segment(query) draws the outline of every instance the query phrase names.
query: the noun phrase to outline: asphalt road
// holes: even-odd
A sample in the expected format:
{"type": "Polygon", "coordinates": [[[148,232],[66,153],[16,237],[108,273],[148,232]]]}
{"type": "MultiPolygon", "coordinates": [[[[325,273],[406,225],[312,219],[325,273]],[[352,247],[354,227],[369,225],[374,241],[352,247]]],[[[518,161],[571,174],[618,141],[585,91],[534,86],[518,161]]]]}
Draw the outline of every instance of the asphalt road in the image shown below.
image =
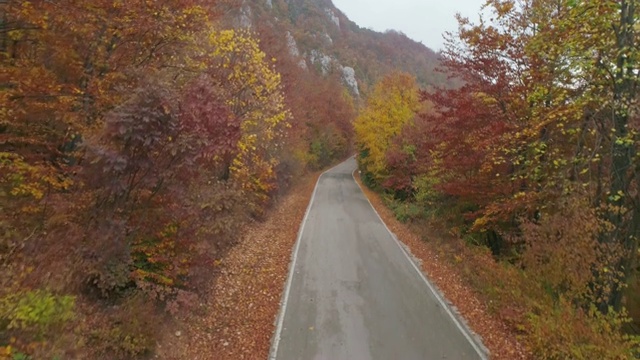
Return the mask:
{"type": "Polygon", "coordinates": [[[356,164],[352,158],[320,176],[319,180],[294,251],[291,268],[273,341],[270,358],[279,360],[300,359],[481,359],[485,357],[466,330],[451,314],[416,267],[386,228],[352,177],[356,164]]]}

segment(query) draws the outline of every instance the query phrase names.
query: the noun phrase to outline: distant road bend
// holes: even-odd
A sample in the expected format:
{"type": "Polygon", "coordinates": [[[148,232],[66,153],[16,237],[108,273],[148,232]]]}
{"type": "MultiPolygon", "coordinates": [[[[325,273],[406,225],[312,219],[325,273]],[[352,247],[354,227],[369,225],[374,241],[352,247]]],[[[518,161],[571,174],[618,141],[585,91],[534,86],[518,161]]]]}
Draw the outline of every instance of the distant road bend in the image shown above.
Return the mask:
{"type": "Polygon", "coordinates": [[[345,359],[486,359],[487,357],[465,327],[456,319],[422,274],[386,228],[352,177],[357,162],[352,157],[320,177],[303,223],[294,253],[270,354],[271,360],[314,359],[340,360],[345,359]]]}

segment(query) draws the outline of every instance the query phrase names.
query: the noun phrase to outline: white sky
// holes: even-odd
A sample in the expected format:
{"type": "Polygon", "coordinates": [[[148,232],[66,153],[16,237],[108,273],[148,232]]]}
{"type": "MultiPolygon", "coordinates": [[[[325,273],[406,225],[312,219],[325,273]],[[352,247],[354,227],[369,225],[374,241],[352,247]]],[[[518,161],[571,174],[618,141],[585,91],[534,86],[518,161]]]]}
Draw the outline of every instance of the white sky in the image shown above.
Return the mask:
{"type": "Polygon", "coordinates": [[[382,32],[389,29],[394,29],[402,32],[416,41],[420,41],[425,45],[436,51],[442,49],[443,43],[442,34],[446,31],[456,32],[457,25],[454,15],[458,12],[476,22],[481,8],[486,0],[333,0],[334,5],[360,26],[382,32]]]}

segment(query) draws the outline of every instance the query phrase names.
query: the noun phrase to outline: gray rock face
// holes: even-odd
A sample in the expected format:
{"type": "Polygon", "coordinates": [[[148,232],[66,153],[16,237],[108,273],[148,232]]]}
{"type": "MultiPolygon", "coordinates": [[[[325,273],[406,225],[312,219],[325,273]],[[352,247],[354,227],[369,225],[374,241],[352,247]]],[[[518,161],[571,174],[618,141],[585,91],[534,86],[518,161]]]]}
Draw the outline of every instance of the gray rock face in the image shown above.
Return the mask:
{"type": "Polygon", "coordinates": [[[338,27],[340,27],[340,21],[339,19],[331,9],[327,8],[324,8],[325,12],[331,21],[338,27]]]}
{"type": "MultiPolygon", "coordinates": [[[[296,41],[291,32],[287,31],[285,35],[287,44],[287,47],[290,55],[295,58],[299,58],[301,54],[296,41]]],[[[298,66],[304,70],[308,70],[307,64],[305,60],[306,59],[300,59],[299,63],[298,61],[298,66]]]]}
{"type": "Polygon", "coordinates": [[[252,11],[250,6],[245,4],[246,5],[243,5],[240,11],[239,22],[240,27],[242,28],[246,28],[250,29],[252,26],[252,11]]]}
{"type": "MultiPolygon", "coordinates": [[[[341,72],[342,78],[344,83],[354,95],[358,96],[360,95],[358,82],[353,68],[340,65],[336,59],[330,56],[324,54],[318,50],[315,49],[310,52],[309,59],[312,65],[319,64],[320,70],[323,76],[328,75],[332,69],[338,70],[341,72]]],[[[302,68],[306,68],[306,65],[302,68]]]]}
{"type": "Polygon", "coordinates": [[[343,80],[345,83],[355,95],[359,96],[359,89],[357,80],[355,76],[355,71],[353,68],[349,67],[342,67],[342,76],[343,80]]]}
{"type": "Polygon", "coordinates": [[[323,75],[327,75],[331,69],[332,64],[333,60],[330,56],[324,54],[319,51],[315,49],[311,51],[310,58],[311,64],[320,64],[320,69],[323,75]]]}
{"type": "MultiPolygon", "coordinates": [[[[359,85],[356,76],[355,71],[352,67],[342,66],[337,58],[323,53],[333,46],[334,41],[329,34],[331,31],[325,28],[324,31],[312,34],[312,37],[322,41],[321,49],[316,48],[311,50],[300,48],[291,31],[285,32],[285,37],[287,48],[289,55],[296,59],[299,68],[306,70],[317,68],[324,77],[333,72],[338,72],[341,76],[344,85],[353,95],[360,96],[359,85]]],[[[243,0],[243,5],[241,9],[239,22],[240,21],[242,27],[251,27],[251,9],[246,0],[243,0]]],[[[330,22],[340,28],[340,20],[336,13],[330,7],[324,7],[323,9],[330,22]]],[[[273,0],[265,0],[267,7],[273,8],[273,0]]],[[[291,6],[292,0],[286,0],[291,6]]]]}
{"type": "Polygon", "coordinates": [[[300,52],[297,45],[296,41],[292,35],[291,32],[287,31],[285,35],[286,36],[287,46],[289,52],[291,56],[295,57],[299,57],[300,56],[300,52]]]}
{"type": "Polygon", "coordinates": [[[322,36],[327,44],[328,45],[330,46],[333,45],[333,40],[325,31],[322,35],[322,36]]]}

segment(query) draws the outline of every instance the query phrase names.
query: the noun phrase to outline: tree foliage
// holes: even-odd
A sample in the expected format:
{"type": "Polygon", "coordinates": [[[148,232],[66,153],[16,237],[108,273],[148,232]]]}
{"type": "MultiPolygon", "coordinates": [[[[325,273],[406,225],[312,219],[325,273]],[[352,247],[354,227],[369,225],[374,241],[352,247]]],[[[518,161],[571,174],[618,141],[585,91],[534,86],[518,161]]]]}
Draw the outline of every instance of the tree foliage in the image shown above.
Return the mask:
{"type": "Polygon", "coordinates": [[[393,139],[399,135],[404,126],[412,121],[419,107],[418,96],[418,89],[414,79],[410,75],[402,73],[389,75],[376,85],[373,92],[369,98],[366,106],[357,117],[354,124],[358,147],[361,155],[359,159],[361,168],[374,182],[379,184],[386,179],[387,169],[386,153],[391,146],[393,139]]]}
{"type": "Polygon", "coordinates": [[[473,243],[489,247],[496,258],[520,265],[528,275],[537,278],[540,290],[550,295],[549,308],[531,307],[529,321],[532,348],[543,358],[588,357],[578,343],[586,340],[566,335],[578,329],[560,331],[567,345],[554,344],[550,352],[541,351],[560,338],[547,342],[535,336],[551,337],[543,328],[554,321],[537,313],[548,310],[559,317],[574,315],[594,326],[581,330],[598,348],[602,357],[631,358],[637,349],[634,341],[626,342],[618,332],[608,333],[612,338],[598,338],[594,332],[608,323],[620,331],[626,285],[636,274],[638,263],[639,212],[637,171],[638,123],[638,5],[637,1],[489,1],[485,5],[485,17],[477,25],[459,16],[459,32],[449,35],[443,62],[446,71],[462,80],[461,87],[422,91],[421,100],[433,107],[430,111],[423,111],[400,132],[396,126],[389,126],[393,147],[387,138],[373,138],[377,132],[371,129],[357,131],[357,141],[381,144],[379,149],[373,150],[378,165],[372,167],[369,153],[362,153],[362,170],[373,169],[388,180],[384,189],[396,197],[427,208],[416,215],[429,213],[444,215],[451,226],[473,243]],[[615,343],[609,354],[605,349],[605,343],[615,343]]]}

